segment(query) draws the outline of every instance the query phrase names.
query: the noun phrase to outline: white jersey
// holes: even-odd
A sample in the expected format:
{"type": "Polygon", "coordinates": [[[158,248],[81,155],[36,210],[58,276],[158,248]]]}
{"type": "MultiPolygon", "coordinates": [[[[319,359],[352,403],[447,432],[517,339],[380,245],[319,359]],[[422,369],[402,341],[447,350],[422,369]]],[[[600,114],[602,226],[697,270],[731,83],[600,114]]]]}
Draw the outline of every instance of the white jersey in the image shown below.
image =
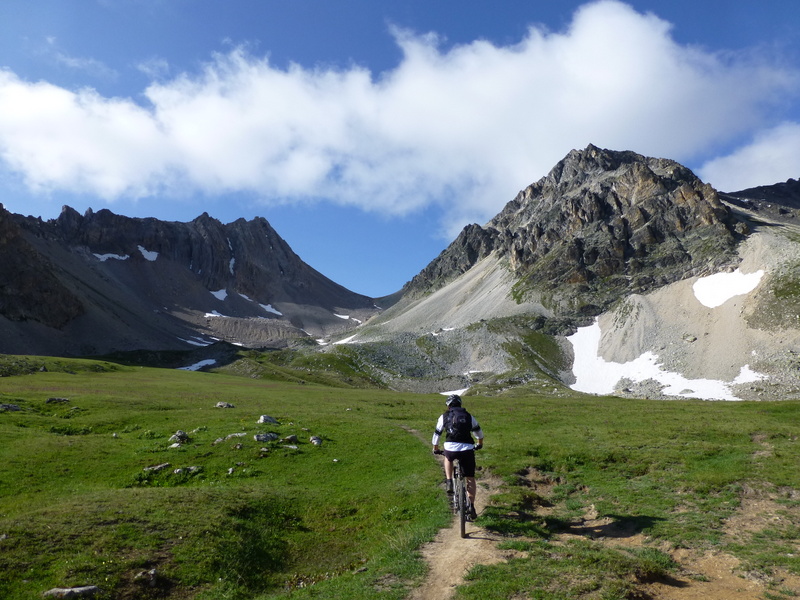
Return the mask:
{"type": "MultiPolygon", "coordinates": [[[[476,444],[471,443],[461,443],[444,441],[443,450],[456,452],[460,451],[473,450],[476,444]]],[[[444,415],[440,415],[438,419],[432,439],[432,445],[435,446],[439,444],[440,438],[444,430],[444,415]]],[[[483,433],[475,417],[472,415],[472,430],[474,435],[479,441],[483,439],[483,433]]]]}

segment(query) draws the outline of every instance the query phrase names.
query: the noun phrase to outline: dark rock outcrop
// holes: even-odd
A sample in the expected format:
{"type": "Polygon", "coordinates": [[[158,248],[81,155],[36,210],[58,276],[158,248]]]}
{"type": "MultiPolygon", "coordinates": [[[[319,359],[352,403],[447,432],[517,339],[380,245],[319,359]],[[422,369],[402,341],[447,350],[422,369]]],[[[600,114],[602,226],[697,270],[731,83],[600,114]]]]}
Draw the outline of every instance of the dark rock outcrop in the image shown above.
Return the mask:
{"type": "Polygon", "coordinates": [[[542,293],[553,311],[597,313],[622,293],[641,292],[693,275],[708,274],[735,259],[736,220],[712,187],[700,181],[690,170],[671,160],[645,157],[635,153],[603,150],[591,145],[585,149],[572,151],[543,178],[525,189],[485,226],[471,225],[464,229],[458,239],[406,286],[404,293],[413,296],[440,288],[493,251],[506,258],[510,269],[519,278],[518,291],[521,297],[531,292],[542,293]]]}
{"type": "Polygon", "coordinates": [[[735,192],[725,193],[720,193],[720,198],[735,207],[761,215],[771,220],[792,223],[800,216],[800,181],[793,179],[788,179],[787,181],[771,185],[754,187],[735,192]]]}
{"type": "Polygon", "coordinates": [[[790,178],[785,182],[764,186],[760,186],[735,192],[726,193],[722,196],[728,196],[772,202],[791,209],[800,209],[800,181],[790,178]]]}
{"type": "Polygon", "coordinates": [[[0,206],[0,315],[12,321],[35,321],[54,328],[60,328],[84,313],[85,309],[78,297],[56,277],[56,268],[48,258],[37,252],[31,244],[26,241],[19,226],[8,212],[0,206]]]}

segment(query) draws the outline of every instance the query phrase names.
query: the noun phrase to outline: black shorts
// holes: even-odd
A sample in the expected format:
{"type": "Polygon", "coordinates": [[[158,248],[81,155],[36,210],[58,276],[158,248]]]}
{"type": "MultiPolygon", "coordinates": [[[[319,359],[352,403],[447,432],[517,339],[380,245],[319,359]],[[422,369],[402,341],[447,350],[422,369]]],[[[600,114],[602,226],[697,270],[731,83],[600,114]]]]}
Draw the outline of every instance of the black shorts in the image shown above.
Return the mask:
{"type": "Polygon", "coordinates": [[[462,472],[465,477],[474,477],[475,475],[476,465],[475,454],[474,450],[458,451],[451,451],[445,450],[444,455],[447,460],[451,462],[456,458],[460,461],[462,472]]]}

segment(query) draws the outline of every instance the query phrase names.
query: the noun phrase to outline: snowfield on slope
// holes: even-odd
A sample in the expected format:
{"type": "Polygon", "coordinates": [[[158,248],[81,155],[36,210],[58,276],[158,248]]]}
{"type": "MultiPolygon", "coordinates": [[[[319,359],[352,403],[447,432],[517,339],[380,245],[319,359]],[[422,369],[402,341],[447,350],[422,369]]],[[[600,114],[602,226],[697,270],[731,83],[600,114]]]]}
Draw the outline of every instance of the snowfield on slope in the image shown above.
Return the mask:
{"type": "MultiPolygon", "coordinates": [[[[600,348],[602,333],[599,321],[595,320],[592,325],[578,329],[576,333],[567,338],[574,348],[573,373],[577,381],[569,387],[577,391],[598,394],[612,394],[619,382],[625,379],[635,382],[654,380],[663,386],[662,393],[666,395],[709,400],[740,400],[730,386],[758,381],[767,377],[751,370],[748,364],[741,366],[738,375],[729,382],[705,378],[691,379],[679,373],[665,370],[657,354],[651,351],[644,352],[636,359],[622,363],[604,360],[600,354],[600,348]]],[[[738,269],[731,273],[721,273],[698,279],[692,286],[695,299],[701,304],[709,308],[718,308],[735,297],[748,294],[756,289],[764,274],[764,269],[745,275],[738,269]]]]}

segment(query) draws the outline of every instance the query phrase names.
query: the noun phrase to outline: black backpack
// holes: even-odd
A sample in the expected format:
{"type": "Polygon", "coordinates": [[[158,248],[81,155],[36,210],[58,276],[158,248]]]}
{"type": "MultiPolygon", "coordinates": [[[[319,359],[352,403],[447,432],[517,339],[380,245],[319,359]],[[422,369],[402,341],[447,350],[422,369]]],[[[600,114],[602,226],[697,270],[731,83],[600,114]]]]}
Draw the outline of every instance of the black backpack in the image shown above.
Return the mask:
{"type": "Polygon", "coordinates": [[[462,407],[451,407],[444,415],[443,421],[444,429],[447,433],[447,441],[466,443],[472,443],[473,441],[471,433],[472,429],[472,417],[468,411],[462,407]]]}

